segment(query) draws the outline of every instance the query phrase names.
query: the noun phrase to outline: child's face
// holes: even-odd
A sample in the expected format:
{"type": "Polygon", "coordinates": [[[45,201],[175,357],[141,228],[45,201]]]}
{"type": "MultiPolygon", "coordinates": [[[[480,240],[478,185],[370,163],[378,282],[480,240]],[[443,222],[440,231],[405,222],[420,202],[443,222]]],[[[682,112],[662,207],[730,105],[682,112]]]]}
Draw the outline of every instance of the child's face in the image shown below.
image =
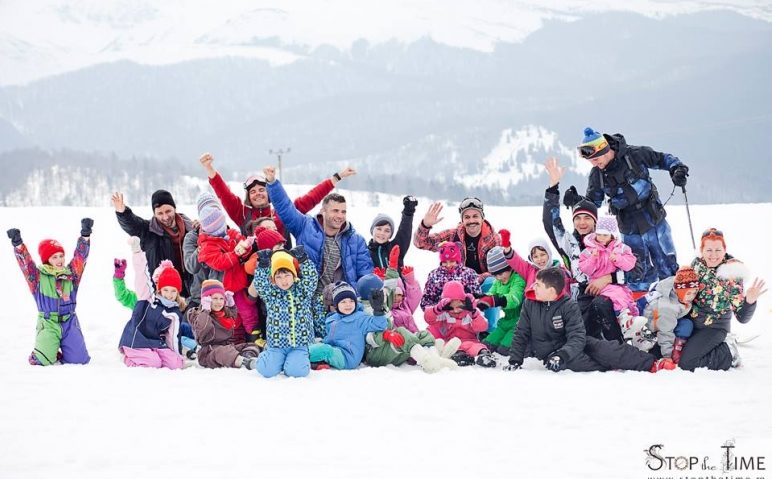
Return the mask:
{"type": "Polygon", "coordinates": [[[65,259],[64,253],[58,252],[56,253],[50,257],[48,261],[50,265],[56,268],[62,268],[64,267],[65,259]]]}
{"type": "Polygon", "coordinates": [[[531,253],[531,259],[534,264],[540,269],[544,269],[548,266],[549,256],[544,250],[539,247],[534,247],[531,253]]]}
{"type": "Polygon", "coordinates": [[[221,293],[216,293],[211,295],[211,311],[220,311],[224,308],[225,304],[225,298],[221,293]]]}
{"type": "Polygon", "coordinates": [[[596,234],[596,241],[604,246],[610,244],[608,243],[612,240],[613,236],[608,234],[596,234]]]}
{"type": "Polygon", "coordinates": [[[391,237],[392,232],[390,227],[387,223],[386,225],[376,226],[373,231],[373,238],[377,244],[381,244],[386,243],[391,237]]]}
{"type": "Polygon", "coordinates": [[[554,288],[546,286],[541,280],[537,279],[534,283],[534,291],[536,299],[540,301],[552,301],[557,298],[557,294],[554,288]]]}
{"type": "Polygon", "coordinates": [[[355,309],[356,305],[355,301],[349,298],[345,298],[339,302],[337,306],[338,310],[340,314],[347,315],[352,313],[355,309]]]}
{"type": "Polygon", "coordinates": [[[509,281],[510,277],[511,277],[512,271],[513,270],[509,269],[494,274],[494,276],[500,283],[505,284],[509,281]]]}
{"type": "Polygon", "coordinates": [[[294,276],[291,272],[284,270],[280,270],[275,274],[274,279],[275,284],[281,289],[286,291],[292,287],[294,283],[294,276]]]}
{"type": "Polygon", "coordinates": [[[454,268],[457,264],[457,262],[455,261],[446,261],[441,263],[441,266],[446,267],[444,268],[450,269],[454,268]]]}
{"type": "Polygon", "coordinates": [[[178,290],[175,288],[171,286],[166,286],[162,288],[161,288],[160,292],[162,297],[168,300],[172,301],[176,301],[177,299],[178,294],[178,290]]]}
{"type": "Polygon", "coordinates": [[[686,304],[693,302],[697,295],[698,291],[698,289],[697,289],[691,288],[693,289],[686,289],[681,296],[681,302],[684,303],[688,303],[686,304]]]}
{"type": "Polygon", "coordinates": [[[463,310],[464,302],[460,300],[452,300],[450,303],[451,309],[452,307],[452,312],[457,314],[462,312],[461,311],[463,310]]]}
{"type": "Polygon", "coordinates": [[[393,297],[393,305],[395,306],[400,305],[404,298],[404,295],[400,293],[395,293],[393,297]]]}

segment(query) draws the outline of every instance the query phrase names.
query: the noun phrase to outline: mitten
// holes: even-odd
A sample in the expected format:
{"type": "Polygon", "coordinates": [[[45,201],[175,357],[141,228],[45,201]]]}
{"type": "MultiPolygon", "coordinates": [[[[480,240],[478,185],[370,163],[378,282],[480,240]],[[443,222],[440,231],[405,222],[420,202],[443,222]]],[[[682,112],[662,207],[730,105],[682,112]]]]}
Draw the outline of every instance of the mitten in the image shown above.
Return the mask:
{"type": "Polygon", "coordinates": [[[415,197],[411,196],[405,196],[403,199],[403,214],[408,216],[412,216],[415,212],[418,202],[415,197]]]}
{"type": "Polygon", "coordinates": [[[265,268],[270,267],[270,262],[272,251],[268,249],[265,249],[258,251],[258,267],[265,268]]]}
{"type": "Polygon", "coordinates": [[[88,237],[91,235],[94,222],[94,220],[90,218],[83,218],[81,221],[81,236],[84,237],[88,237]]]}
{"type": "Polygon", "coordinates": [[[127,239],[127,243],[130,247],[131,252],[133,253],[137,253],[141,252],[140,241],[139,237],[134,236],[132,236],[127,239]]]}
{"type": "Polygon", "coordinates": [[[290,251],[290,255],[291,254],[299,261],[297,262],[301,264],[304,262],[308,259],[308,256],[303,245],[298,245],[290,251]]]}
{"type": "Polygon", "coordinates": [[[373,309],[373,316],[383,316],[385,313],[385,297],[384,293],[382,289],[380,289],[371,291],[370,302],[373,309]]]}
{"type": "Polygon", "coordinates": [[[675,166],[670,169],[670,173],[671,179],[675,186],[683,187],[687,184],[687,180],[689,168],[685,165],[681,164],[675,166]]]}
{"type": "Polygon", "coordinates": [[[23,241],[20,234],[20,230],[16,228],[12,228],[12,229],[7,230],[7,234],[8,238],[11,240],[13,247],[17,247],[24,243],[23,242],[23,241]]]}
{"type": "Polygon", "coordinates": [[[127,266],[127,261],[124,259],[114,258],[114,278],[119,279],[124,279],[127,266]]]}
{"type": "Polygon", "coordinates": [[[226,291],[224,297],[225,295],[225,306],[228,307],[233,307],[235,306],[234,293],[231,291],[226,291]]]}
{"type": "Polygon", "coordinates": [[[414,274],[414,268],[410,266],[403,266],[401,270],[403,278],[407,278],[409,276],[414,274]]]}
{"type": "Polygon", "coordinates": [[[385,279],[385,273],[386,273],[384,269],[380,267],[375,267],[373,270],[373,274],[380,278],[381,280],[385,279]]]}
{"type": "Polygon", "coordinates": [[[392,249],[389,255],[389,268],[396,269],[398,268],[398,262],[400,254],[400,249],[399,245],[395,245],[392,249]]]}
{"type": "Polygon", "coordinates": [[[448,298],[442,298],[434,307],[434,309],[435,313],[439,314],[444,311],[449,311],[453,309],[450,305],[450,304],[452,300],[448,298]]]}
{"type": "Polygon", "coordinates": [[[564,194],[563,203],[566,207],[571,208],[584,198],[580,195],[579,195],[574,185],[568,188],[564,194]]]}
{"type": "Polygon", "coordinates": [[[554,372],[558,372],[566,368],[566,363],[565,354],[561,351],[556,351],[548,356],[548,357],[545,361],[545,366],[550,370],[554,372]]]}
{"type": "Polygon", "coordinates": [[[384,341],[391,343],[395,348],[400,348],[405,344],[405,340],[403,336],[399,333],[395,331],[391,330],[385,330],[383,333],[383,337],[384,341]]]}
{"type": "Polygon", "coordinates": [[[510,236],[511,238],[511,233],[506,229],[502,229],[498,232],[501,238],[501,246],[506,249],[511,247],[510,236]]]}
{"type": "Polygon", "coordinates": [[[211,296],[205,296],[201,298],[201,309],[204,311],[211,311],[211,307],[212,301],[211,296]]]}
{"type": "Polygon", "coordinates": [[[464,300],[464,305],[463,303],[462,309],[470,312],[475,310],[475,306],[474,305],[476,301],[472,294],[467,293],[464,300]]]}

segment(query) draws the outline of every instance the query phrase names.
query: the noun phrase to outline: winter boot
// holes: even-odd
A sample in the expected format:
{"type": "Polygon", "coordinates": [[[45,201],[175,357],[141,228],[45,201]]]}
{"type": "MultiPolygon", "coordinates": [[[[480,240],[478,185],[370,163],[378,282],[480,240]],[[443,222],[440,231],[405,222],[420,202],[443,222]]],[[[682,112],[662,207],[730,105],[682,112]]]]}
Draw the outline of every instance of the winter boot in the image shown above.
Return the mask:
{"type": "Polygon", "coordinates": [[[314,362],[312,363],[311,364],[311,369],[314,370],[320,370],[331,369],[331,367],[328,363],[324,362],[314,362]]]}
{"type": "Polygon", "coordinates": [[[652,365],[650,371],[653,373],[664,370],[672,370],[676,368],[676,363],[670,358],[662,358],[655,361],[652,365]]]}
{"type": "Polygon", "coordinates": [[[671,354],[673,362],[677,364],[679,363],[682,353],[683,348],[687,341],[685,338],[679,338],[681,337],[675,339],[673,346],[672,354],[671,354]]]}
{"type": "Polygon", "coordinates": [[[739,349],[738,344],[737,335],[733,333],[729,333],[726,338],[725,341],[731,353],[732,358],[731,367],[737,368],[742,365],[742,361],[739,354],[739,349]]]}
{"type": "Polygon", "coordinates": [[[250,370],[254,370],[256,367],[257,359],[256,357],[252,357],[238,356],[236,362],[238,367],[243,368],[250,370]]]}
{"type": "Polygon", "coordinates": [[[493,368],[497,366],[496,360],[488,349],[482,349],[478,355],[475,361],[477,365],[488,368],[493,368]]]}
{"type": "Polygon", "coordinates": [[[198,343],[192,338],[183,336],[179,339],[182,346],[182,353],[187,359],[194,360],[197,358],[197,351],[198,343]]]}
{"type": "Polygon", "coordinates": [[[453,361],[461,367],[468,366],[475,364],[475,358],[464,351],[458,351],[450,357],[453,361]]]}

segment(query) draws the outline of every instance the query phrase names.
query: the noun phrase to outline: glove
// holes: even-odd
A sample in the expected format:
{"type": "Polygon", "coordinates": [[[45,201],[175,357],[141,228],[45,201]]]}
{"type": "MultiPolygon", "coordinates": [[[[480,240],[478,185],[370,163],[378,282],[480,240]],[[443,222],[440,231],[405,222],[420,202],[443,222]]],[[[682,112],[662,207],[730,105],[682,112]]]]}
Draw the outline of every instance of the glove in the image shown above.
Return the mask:
{"type": "Polygon", "coordinates": [[[564,194],[563,203],[566,207],[571,208],[576,204],[584,198],[580,195],[579,195],[574,185],[568,188],[564,194]]]}
{"type": "Polygon", "coordinates": [[[396,269],[398,268],[398,262],[400,255],[400,249],[399,245],[395,245],[392,249],[389,255],[389,268],[396,269]]]}
{"type": "Polygon", "coordinates": [[[501,246],[506,249],[511,247],[510,237],[511,235],[510,231],[506,229],[501,229],[499,232],[501,239],[501,246]]]}
{"type": "Polygon", "coordinates": [[[298,263],[304,263],[308,258],[308,256],[303,245],[297,245],[297,246],[290,251],[290,252],[298,261],[298,263]]]}
{"type": "Polygon", "coordinates": [[[225,295],[225,306],[228,307],[233,307],[235,306],[234,293],[231,291],[226,291],[224,297],[225,295]]]}
{"type": "Polygon", "coordinates": [[[272,251],[268,249],[265,249],[258,251],[258,267],[265,268],[270,267],[270,262],[272,251]]]}
{"type": "Polygon", "coordinates": [[[129,244],[132,253],[139,253],[141,250],[140,244],[140,240],[137,236],[132,236],[127,239],[127,244],[129,244]]]}
{"type": "Polygon", "coordinates": [[[212,301],[211,296],[203,296],[201,299],[201,307],[202,311],[207,311],[207,312],[211,311],[211,307],[212,301]]]}
{"type": "Polygon", "coordinates": [[[243,241],[244,241],[244,245],[246,249],[251,249],[255,242],[255,236],[251,235],[246,237],[243,241]]]}
{"type": "Polygon", "coordinates": [[[414,268],[410,266],[403,266],[401,270],[403,278],[406,278],[414,273],[414,268]]]}
{"type": "Polygon", "coordinates": [[[439,314],[440,313],[444,311],[450,311],[453,309],[450,304],[452,300],[448,298],[442,298],[434,307],[435,313],[439,314]]]}
{"type": "Polygon", "coordinates": [[[83,218],[81,221],[81,232],[80,232],[82,237],[88,237],[91,235],[94,222],[94,220],[90,218],[83,218]]]}
{"type": "Polygon", "coordinates": [[[373,270],[373,274],[380,278],[381,280],[385,279],[385,271],[384,269],[379,267],[375,267],[373,270]]]}
{"type": "Polygon", "coordinates": [[[119,279],[124,279],[127,266],[127,261],[124,259],[114,258],[114,267],[115,269],[114,274],[114,278],[119,279]]]}
{"type": "Polygon", "coordinates": [[[560,352],[553,352],[548,358],[545,362],[545,366],[550,370],[554,372],[558,372],[565,369],[566,363],[564,357],[564,353],[560,352]]]}
{"type": "Polygon", "coordinates": [[[483,312],[489,309],[491,306],[485,302],[478,300],[475,302],[475,306],[479,311],[483,312]]]}
{"type": "Polygon", "coordinates": [[[520,369],[522,365],[522,362],[518,361],[511,361],[511,359],[508,365],[504,367],[504,370],[509,371],[514,371],[520,369]]]}
{"type": "Polygon", "coordinates": [[[399,333],[395,331],[391,330],[385,330],[383,333],[383,337],[384,341],[391,343],[395,348],[400,348],[405,344],[405,340],[403,336],[399,333]]]}
{"type": "Polygon", "coordinates": [[[495,307],[495,298],[492,296],[481,296],[477,301],[477,307],[483,310],[485,310],[480,307],[482,306],[486,309],[493,307],[495,307]]]}
{"type": "Polygon", "coordinates": [[[17,247],[24,243],[23,242],[23,241],[20,234],[20,230],[15,228],[14,228],[7,230],[7,234],[8,238],[11,240],[13,247],[17,247]]]}
{"type": "Polygon", "coordinates": [[[670,173],[671,179],[675,186],[682,187],[686,186],[689,168],[685,165],[681,164],[675,166],[670,169],[670,173]]]}
{"type": "Polygon", "coordinates": [[[470,312],[475,310],[475,306],[474,305],[475,301],[474,297],[470,294],[467,294],[464,300],[464,305],[463,303],[462,309],[470,312]]]}
{"type": "Polygon", "coordinates": [[[370,302],[373,309],[373,316],[383,316],[385,312],[385,296],[383,290],[379,289],[380,290],[372,290],[370,297],[370,302]]]}
{"type": "Polygon", "coordinates": [[[403,214],[410,216],[412,216],[415,212],[418,202],[414,196],[405,196],[403,199],[403,214]]]}

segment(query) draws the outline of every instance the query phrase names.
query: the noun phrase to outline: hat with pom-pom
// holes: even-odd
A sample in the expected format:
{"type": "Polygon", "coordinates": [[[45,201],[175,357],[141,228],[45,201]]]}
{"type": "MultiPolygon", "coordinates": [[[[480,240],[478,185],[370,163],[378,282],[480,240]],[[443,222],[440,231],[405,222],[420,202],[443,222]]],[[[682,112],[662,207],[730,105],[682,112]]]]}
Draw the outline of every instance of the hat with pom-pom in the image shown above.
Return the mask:
{"type": "Polygon", "coordinates": [[[584,128],[584,137],[582,143],[577,148],[581,157],[588,159],[592,159],[601,156],[608,152],[610,148],[607,140],[602,133],[596,131],[589,127],[584,128]]]}
{"type": "Polygon", "coordinates": [[[202,298],[204,297],[211,296],[215,294],[219,294],[225,296],[225,290],[222,282],[215,279],[207,279],[202,282],[200,294],[202,298]]]}
{"type": "Polygon", "coordinates": [[[157,286],[157,290],[161,290],[165,287],[172,287],[176,289],[178,293],[182,291],[182,280],[178,271],[174,268],[173,263],[169,260],[163,260],[156,269],[153,276],[157,286]]]}
{"type": "Polygon", "coordinates": [[[345,299],[352,299],[356,304],[357,300],[356,292],[352,286],[347,283],[341,281],[336,283],[332,291],[332,303],[337,311],[339,302],[345,299]]]}
{"type": "Polygon", "coordinates": [[[207,235],[220,237],[224,237],[227,231],[226,218],[224,213],[221,209],[208,205],[210,206],[205,206],[199,214],[199,217],[202,229],[207,235]]]}

